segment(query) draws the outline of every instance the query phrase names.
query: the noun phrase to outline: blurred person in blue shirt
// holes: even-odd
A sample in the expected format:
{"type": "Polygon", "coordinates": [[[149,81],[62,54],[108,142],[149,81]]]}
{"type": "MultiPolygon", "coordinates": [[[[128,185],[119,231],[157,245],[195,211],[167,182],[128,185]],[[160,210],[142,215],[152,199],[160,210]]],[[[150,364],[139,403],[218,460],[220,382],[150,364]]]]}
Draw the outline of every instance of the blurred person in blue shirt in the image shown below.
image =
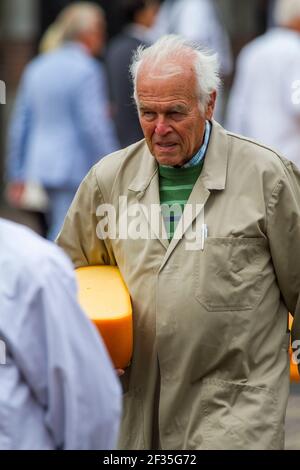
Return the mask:
{"type": "Polygon", "coordinates": [[[40,449],[111,449],[115,447],[119,428],[121,409],[121,389],[117,377],[100,336],[94,326],[81,310],[76,299],[76,286],[74,272],[69,260],[57,246],[43,239],[27,228],[0,218],[0,340],[6,347],[0,361],[0,450],[40,449]]]}
{"type": "Polygon", "coordinates": [[[66,212],[84,175],[101,157],[118,149],[118,143],[112,121],[109,114],[107,87],[103,66],[94,57],[102,51],[105,43],[105,18],[102,9],[93,3],[85,2],[77,2],[64,9],[57,20],[60,32],[59,47],[34,59],[26,68],[22,77],[10,128],[8,143],[8,178],[10,182],[7,193],[9,201],[16,206],[20,204],[26,183],[37,183],[45,188],[49,201],[49,239],[54,239],[60,230],[66,212]]]}

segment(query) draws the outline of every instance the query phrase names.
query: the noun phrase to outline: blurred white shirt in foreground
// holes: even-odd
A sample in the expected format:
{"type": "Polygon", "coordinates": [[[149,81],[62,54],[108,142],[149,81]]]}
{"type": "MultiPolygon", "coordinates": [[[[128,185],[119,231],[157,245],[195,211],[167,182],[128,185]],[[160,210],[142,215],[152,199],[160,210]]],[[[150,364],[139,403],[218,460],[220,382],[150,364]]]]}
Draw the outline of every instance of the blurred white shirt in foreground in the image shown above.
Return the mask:
{"type": "Polygon", "coordinates": [[[118,433],[121,409],[121,391],[117,378],[100,337],[95,328],[85,316],[76,302],[76,287],[72,265],[58,247],[42,239],[26,228],[0,219],[0,337],[3,355],[0,365],[0,449],[110,449],[115,447],[118,433]]]}

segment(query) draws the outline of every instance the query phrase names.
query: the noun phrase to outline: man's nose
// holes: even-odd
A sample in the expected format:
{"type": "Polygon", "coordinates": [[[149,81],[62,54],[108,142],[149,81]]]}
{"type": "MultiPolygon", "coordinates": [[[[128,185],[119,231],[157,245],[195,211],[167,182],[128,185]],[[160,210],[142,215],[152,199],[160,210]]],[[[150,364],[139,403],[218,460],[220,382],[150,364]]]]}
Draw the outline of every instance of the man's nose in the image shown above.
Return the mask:
{"type": "Polygon", "coordinates": [[[163,118],[159,118],[155,128],[155,133],[160,136],[164,136],[170,132],[171,130],[171,128],[167,121],[163,118]]]}

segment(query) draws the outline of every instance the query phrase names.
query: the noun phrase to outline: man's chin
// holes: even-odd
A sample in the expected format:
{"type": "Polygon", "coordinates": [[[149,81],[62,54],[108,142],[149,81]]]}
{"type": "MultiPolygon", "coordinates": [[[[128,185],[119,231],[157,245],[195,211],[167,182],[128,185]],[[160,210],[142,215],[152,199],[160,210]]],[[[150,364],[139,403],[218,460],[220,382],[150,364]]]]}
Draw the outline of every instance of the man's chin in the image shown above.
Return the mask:
{"type": "Polygon", "coordinates": [[[177,156],[173,156],[167,155],[169,156],[158,155],[154,155],[155,158],[159,165],[170,166],[180,166],[183,164],[181,158],[177,156]]]}

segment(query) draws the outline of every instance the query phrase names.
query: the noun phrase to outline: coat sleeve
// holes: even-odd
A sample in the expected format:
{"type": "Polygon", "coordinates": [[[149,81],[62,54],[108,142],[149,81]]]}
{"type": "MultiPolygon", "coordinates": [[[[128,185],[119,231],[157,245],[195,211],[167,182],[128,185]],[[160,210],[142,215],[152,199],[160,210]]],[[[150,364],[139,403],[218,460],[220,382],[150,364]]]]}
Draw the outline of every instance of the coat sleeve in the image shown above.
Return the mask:
{"type": "Polygon", "coordinates": [[[96,177],[96,170],[94,166],[82,182],[68,211],[61,231],[56,241],[59,246],[68,254],[76,268],[89,265],[116,265],[116,263],[109,239],[101,236],[99,221],[97,215],[97,211],[104,202],[96,177]]]}
{"type": "Polygon", "coordinates": [[[28,275],[24,275],[18,286],[24,293],[22,297],[22,307],[12,320],[9,338],[10,348],[21,373],[44,412],[44,423],[52,438],[56,448],[65,449],[110,449],[115,447],[118,432],[121,408],[121,390],[116,375],[101,339],[94,327],[82,312],[76,300],[76,286],[72,268],[68,260],[56,248],[57,254],[43,257],[36,278],[28,280],[28,275]]]}
{"type": "Polygon", "coordinates": [[[294,316],[294,320],[292,330],[292,342],[300,339],[300,171],[290,162],[284,161],[284,175],[278,181],[273,191],[267,207],[267,232],[270,245],[270,249],[279,287],[284,301],[291,314],[294,316]]]}

